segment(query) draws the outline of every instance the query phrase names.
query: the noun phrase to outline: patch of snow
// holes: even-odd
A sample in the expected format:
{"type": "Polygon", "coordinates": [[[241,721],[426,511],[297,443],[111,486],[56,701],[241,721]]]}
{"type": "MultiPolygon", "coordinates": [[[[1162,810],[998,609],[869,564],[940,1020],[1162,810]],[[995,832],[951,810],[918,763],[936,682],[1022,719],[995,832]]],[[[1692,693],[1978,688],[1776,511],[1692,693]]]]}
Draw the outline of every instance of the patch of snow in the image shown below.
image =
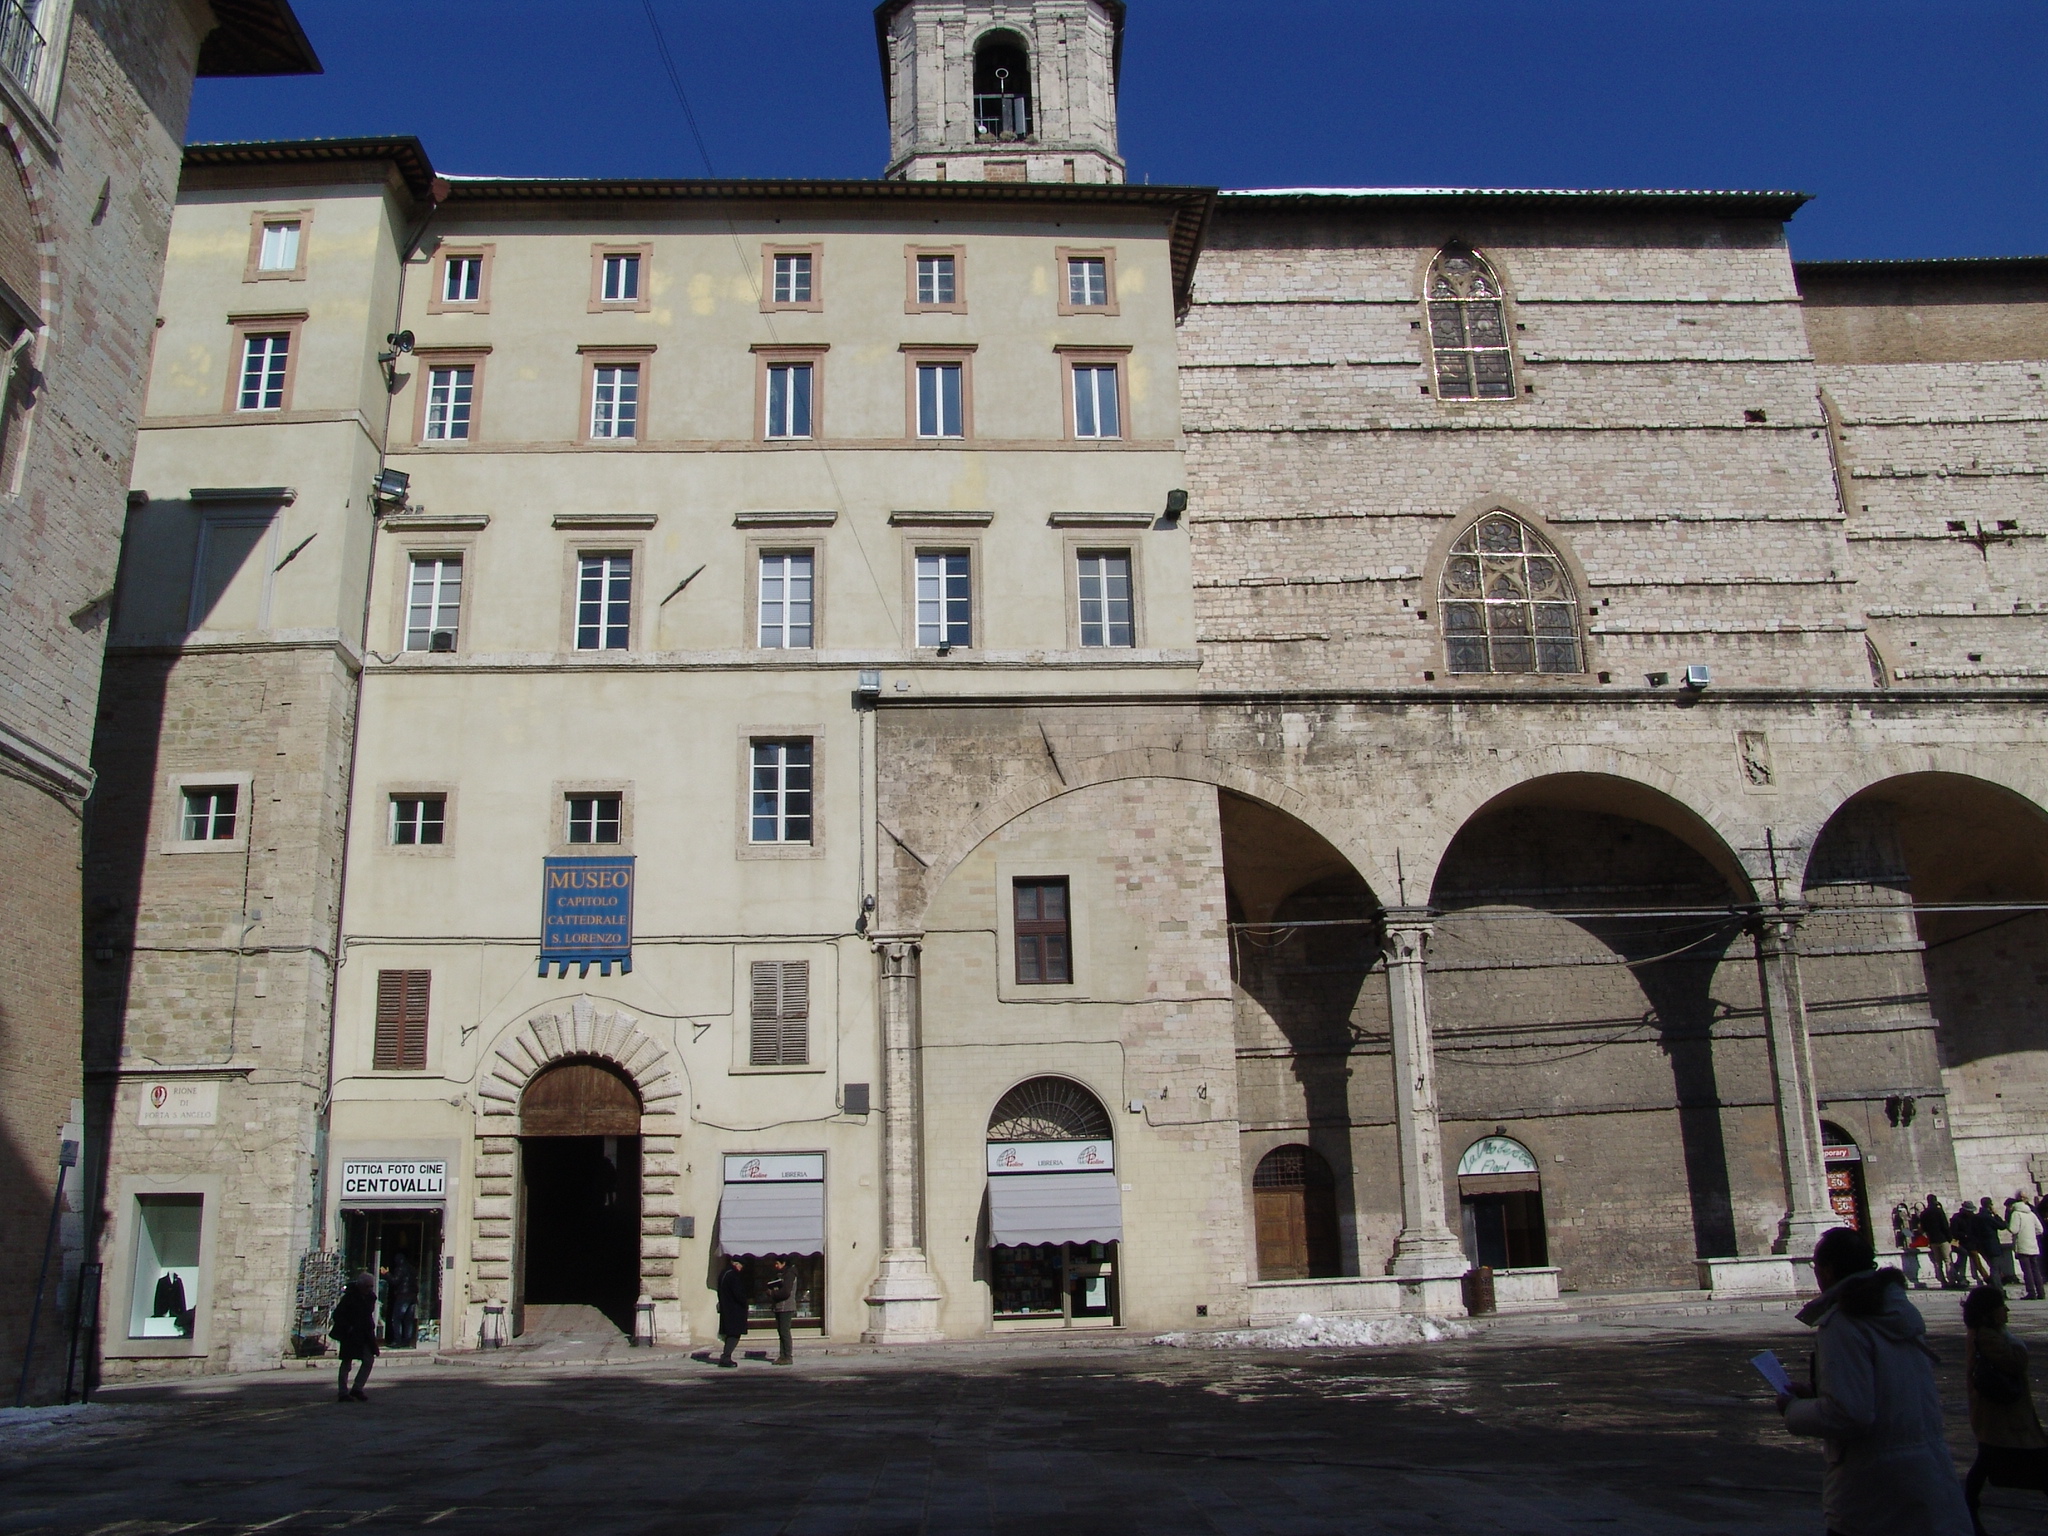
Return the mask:
{"type": "Polygon", "coordinates": [[[1377,1318],[1319,1317],[1303,1312],[1289,1325],[1208,1332],[1183,1331],[1163,1334],[1151,1340],[1153,1344],[1178,1348],[1249,1348],[1294,1349],[1335,1346],[1381,1347],[1471,1337],[1474,1330],[1463,1322],[1404,1314],[1377,1318]]]}
{"type": "Polygon", "coordinates": [[[84,1438],[104,1430],[122,1428],[169,1414],[175,1410],[159,1406],[80,1403],[22,1408],[0,1408],[0,1449],[29,1449],[84,1438]]]}

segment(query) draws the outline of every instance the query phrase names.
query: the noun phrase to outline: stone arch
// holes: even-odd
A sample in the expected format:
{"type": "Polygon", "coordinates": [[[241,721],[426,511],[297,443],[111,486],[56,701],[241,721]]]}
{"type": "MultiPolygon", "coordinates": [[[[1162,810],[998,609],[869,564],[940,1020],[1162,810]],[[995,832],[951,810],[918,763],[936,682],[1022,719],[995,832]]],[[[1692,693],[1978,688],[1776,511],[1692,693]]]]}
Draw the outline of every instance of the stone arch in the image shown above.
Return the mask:
{"type": "Polygon", "coordinates": [[[2048,769],[2042,768],[2040,753],[2015,753],[2011,758],[1966,748],[1924,747],[1884,752],[1860,759],[1856,768],[1837,773],[1815,785],[1798,799],[1797,819],[1781,833],[1780,846],[1802,850],[1802,866],[1787,873],[1804,883],[1804,867],[1827,826],[1850,802],[1891,782],[1928,774],[1973,781],[2021,800],[2034,814],[2048,817],[2048,769]]]}
{"type": "Polygon", "coordinates": [[[1375,864],[1359,852],[1335,812],[1297,787],[1242,767],[1199,754],[1162,747],[1134,747],[1063,764],[1064,778],[1050,768],[1035,772],[988,801],[926,865],[918,908],[898,915],[907,928],[922,927],[925,910],[957,867],[991,836],[1026,813],[1070,794],[1121,780],[1156,778],[1202,783],[1272,805],[1300,821],[1330,841],[1376,890],[1375,864]]]}
{"type": "Polygon", "coordinates": [[[1038,65],[1032,40],[1016,27],[999,23],[984,30],[974,38],[970,52],[971,83],[977,138],[1025,141],[1036,136],[1038,103],[1036,85],[1038,65]]]}
{"type": "Polygon", "coordinates": [[[544,1069],[566,1058],[583,1057],[611,1063],[628,1076],[641,1098],[644,1116],[677,1114],[684,1089],[661,1042],[638,1030],[636,1017],[621,1010],[607,1009],[585,994],[560,1011],[535,1013],[518,1025],[496,1047],[478,1091],[485,1123],[483,1134],[518,1135],[519,1102],[529,1082],[544,1069]]]}

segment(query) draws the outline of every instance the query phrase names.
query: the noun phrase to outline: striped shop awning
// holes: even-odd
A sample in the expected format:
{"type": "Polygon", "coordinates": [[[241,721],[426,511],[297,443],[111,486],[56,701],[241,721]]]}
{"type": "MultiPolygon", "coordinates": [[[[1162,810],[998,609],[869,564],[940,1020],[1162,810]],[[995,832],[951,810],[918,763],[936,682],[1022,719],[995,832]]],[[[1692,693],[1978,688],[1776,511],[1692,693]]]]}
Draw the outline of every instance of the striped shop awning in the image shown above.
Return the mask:
{"type": "Polygon", "coordinates": [[[989,1182],[990,1240],[996,1247],[1056,1242],[1115,1242],[1122,1238],[1120,1189],[1115,1173],[1090,1171],[991,1175],[989,1182]]]}

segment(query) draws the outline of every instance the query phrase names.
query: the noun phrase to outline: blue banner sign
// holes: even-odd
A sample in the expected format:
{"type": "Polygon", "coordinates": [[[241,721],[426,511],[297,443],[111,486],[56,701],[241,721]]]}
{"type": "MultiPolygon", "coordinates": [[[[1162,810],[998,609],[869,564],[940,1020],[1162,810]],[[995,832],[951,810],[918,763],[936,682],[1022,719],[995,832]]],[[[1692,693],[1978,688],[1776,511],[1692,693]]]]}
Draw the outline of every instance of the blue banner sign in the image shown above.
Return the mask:
{"type": "Polygon", "coordinates": [[[576,856],[544,858],[543,919],[539,973],[544,978],[551,963],[559,967],[557,975],[566,975],[570,963],[580,965],[579,975],[587,975],[590,963],[599,963],[602,975],[610,975],[612,962],[620,962],[623,973],[630,973],[634,869],[633,856],[576,856]]]}

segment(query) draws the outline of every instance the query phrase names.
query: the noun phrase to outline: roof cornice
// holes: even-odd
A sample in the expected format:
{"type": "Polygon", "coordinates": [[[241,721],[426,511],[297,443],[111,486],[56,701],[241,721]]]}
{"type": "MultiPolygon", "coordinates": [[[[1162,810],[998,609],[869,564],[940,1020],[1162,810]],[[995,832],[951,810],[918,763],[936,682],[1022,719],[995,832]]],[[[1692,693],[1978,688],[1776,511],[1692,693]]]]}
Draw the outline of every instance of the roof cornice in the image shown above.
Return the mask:
{"type": "Polygon", "coordinates": [[[323,166],[348,163],[385,162],[395,169],[412,195],[423,202],[436,196],[436,174],[419,139],[409,136],[281,141],[253,141],[191,144],[184,148],[183,168],[232,169],[271,166],[323,166]]]}
{"type": "Polygon", "coordinates": [[[1461,207],[1477,209],[1556,209],[1585,208],[1719,214],[1788,220],[1812,195],[1782,190],[1613,189],[1541,189],[1425,187],[1373,187],[1339,188],[1296,187],[1224,190],[1218,193],[1218,209],[1226,214],[1287,211],[1374,212],[1392,209],[1461,207]]]}

